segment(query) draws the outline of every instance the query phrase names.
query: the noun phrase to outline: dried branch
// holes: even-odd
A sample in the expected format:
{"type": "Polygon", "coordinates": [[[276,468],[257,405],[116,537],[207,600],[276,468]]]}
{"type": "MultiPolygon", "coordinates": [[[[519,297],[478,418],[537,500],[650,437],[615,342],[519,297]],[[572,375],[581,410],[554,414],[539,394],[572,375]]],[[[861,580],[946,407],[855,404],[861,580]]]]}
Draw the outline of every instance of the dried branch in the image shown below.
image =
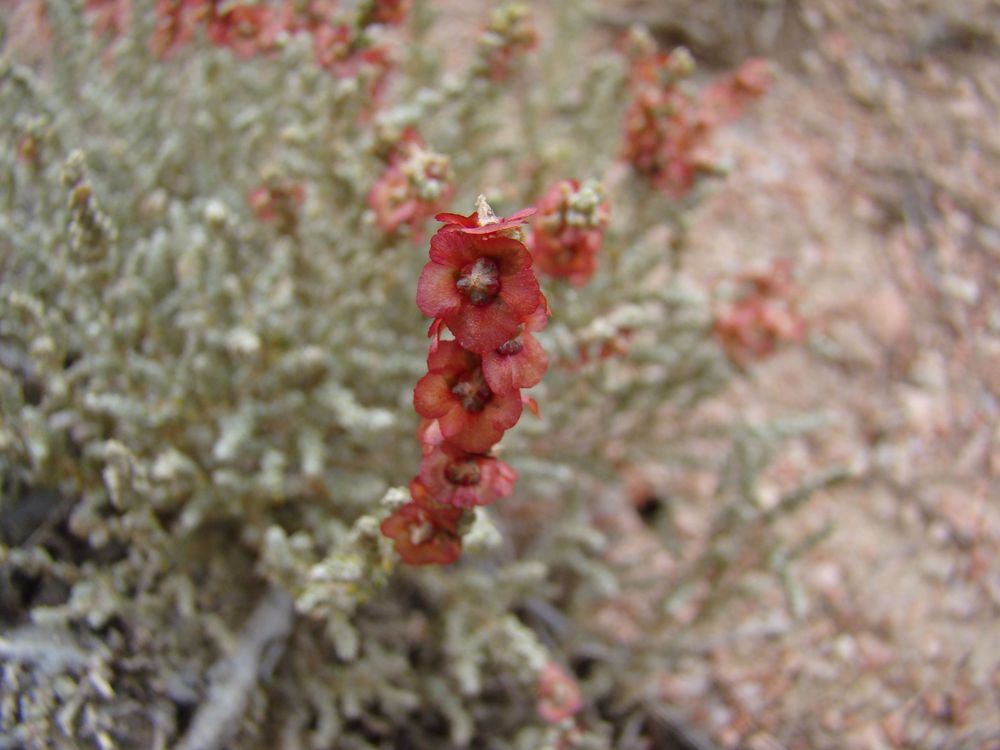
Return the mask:
{"type": "Polygon", "coordinates": [[[177,746],[175,750],[213,750],[224,747],[232,738],[240,726],[252,690],[256,687],[265,655],[273,653],[270,649],[283,647],[291,629],[293,618],[292,598],[282,589],[272,588],[261,600],[246,624],[232,653],[215,664],[211,671],[213,677],[206,701],[198,711],[188,732],[177,746]]]}

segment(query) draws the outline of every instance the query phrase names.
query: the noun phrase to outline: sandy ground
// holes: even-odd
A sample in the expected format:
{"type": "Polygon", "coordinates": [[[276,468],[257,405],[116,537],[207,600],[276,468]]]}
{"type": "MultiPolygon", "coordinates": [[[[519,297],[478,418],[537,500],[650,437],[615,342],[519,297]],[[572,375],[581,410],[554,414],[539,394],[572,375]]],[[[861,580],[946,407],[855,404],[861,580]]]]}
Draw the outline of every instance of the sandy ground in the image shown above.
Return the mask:
{"type": "Polygon", "coordinates": [[[829,527],[829,535],[790,569],[799,598],[797,612],[772,588],[726,618],[735,632],[749,623],[772,622],[689,660],[680,672],[664,678],[663,695],[726,748],[927,748],[981,750],[1000,748],[1000,218],[1000,5],[995,3],[827,2],[777,3],[786,14],[758,36],[750,18],[705,38],[706,16],[733,4],[719,2],[662,10],[659,4],[635,2],[614,10],[651,21],[665,37],[686,41],[709,55],[735,45],[776,58],[784,69],[773,91],[746,120],[722,134],[719,146],[738,167],[696,216],[691,269],[703,279],[784,256],[793,259],[811,332],[808,345],[753,367],[752,378],[732,388],[724,402],[752,419],[814,413],[830,419],[830,428],[790,443],[767,475],[776,489],[830,466],[851,466],[855,480],[820,495],[781,530],[792,540],[829,527]]]}

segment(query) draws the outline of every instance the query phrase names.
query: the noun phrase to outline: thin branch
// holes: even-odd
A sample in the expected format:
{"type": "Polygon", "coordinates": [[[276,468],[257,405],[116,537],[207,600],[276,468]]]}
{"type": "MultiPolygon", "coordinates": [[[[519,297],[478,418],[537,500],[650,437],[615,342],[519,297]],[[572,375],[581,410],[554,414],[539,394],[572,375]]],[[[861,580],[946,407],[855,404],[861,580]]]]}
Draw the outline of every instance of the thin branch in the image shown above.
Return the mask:
{"type": "Polygon", "coordinates": [[[176,745],[176,750],[218,750],[226,746],[238,730],[251,694],[262,671],[262,663],[270,648],[283,646],[291,630],[293,619],[293,603],[291,597],[282,589],[272,588],[260,601],[246,624],[232,653],[215,664],[210,672],[214,676],[205,702],[199,709],[186,736],[176,745]]]}

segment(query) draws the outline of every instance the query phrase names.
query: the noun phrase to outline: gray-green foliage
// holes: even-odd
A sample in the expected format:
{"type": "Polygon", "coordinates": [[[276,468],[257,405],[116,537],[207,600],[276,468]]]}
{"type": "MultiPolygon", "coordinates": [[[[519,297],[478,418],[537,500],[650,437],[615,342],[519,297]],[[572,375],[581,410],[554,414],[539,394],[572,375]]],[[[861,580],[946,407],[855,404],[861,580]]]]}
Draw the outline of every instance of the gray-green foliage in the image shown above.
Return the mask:
{"type": "MultiPolygon", "coordinates": [[[[178,742],[200,702],[228,678],[217,674],[247,635],[253,612],[285,591],[297,612],[288,634],[275,622],[276,654],[261,641],[233,747],[548,747],[560,734],[535,715],[535,675],[546,661],[598,648],[586,622],[592,606],[617,592],[615,572],[601,559],[605,539],[592,523],[594,488],[615,482],[622,444],[636,461],[663,458],[653,431],[664,402],[682,410],[719,387],[728,371],[709,339],[705,296],[664,271],[666,247],[628,205],[618,205],[598,277],[586,288],[547,287],[555,318],[542,337],[553,364],[537,393],[545,420],[526,416],[505,441],[504,458],[521,472],[517,495],[559,521],[539,529],[492,511],[478,514],[460,566],[395,572],[391,549],[376,527],[420,463],[410,393],[425,367],[426,337],[413,297],[425,248],[378,232],[366,210],[366,192],[380,171],[375,133],[416,123],[434,147],[452,156],[464,213],[479,190],[493,191],[513,211],[558,176],[599,176],[616,146],[614,101],[623,71],[614,57],[599,58],[572,83],[558,70],[522,102],[482,78],[403,81],[373,124],[363,80],[337,79],[314,64],[308,39],[292,38],[274,55],[246,61],[197,40],[174,59],[159,62],[149,53],[150,3],[138,3],[134,25],[109,51],[91,35],[75,3],[47,3],[54,53],[38,71],[0,59],[0,423],[2,636],[0,747],[166,747],[178,742]],[[294,228],[257,221],[245,197],[265,176],[302,183],[308,194],[294,228]],[[579,364],[580,353],[596,351],[625,332],[631,337],[625,356],[579,364]],[[532,163],[531,188],[518,185],[519,163],[532,163]],[[525,138],[495,124],[509,121],[531,128],[525,138]],[[604,137],[600,153],[573,150],[604,137]],[[31,159],[17,157],[25,138],[36,150],[31,159]]],[[[606,747],[612,729],[592,712],[580,747],[606,747]]],[[[630,677],[604,670],[587,683],[593,700],[630,677]]]]}

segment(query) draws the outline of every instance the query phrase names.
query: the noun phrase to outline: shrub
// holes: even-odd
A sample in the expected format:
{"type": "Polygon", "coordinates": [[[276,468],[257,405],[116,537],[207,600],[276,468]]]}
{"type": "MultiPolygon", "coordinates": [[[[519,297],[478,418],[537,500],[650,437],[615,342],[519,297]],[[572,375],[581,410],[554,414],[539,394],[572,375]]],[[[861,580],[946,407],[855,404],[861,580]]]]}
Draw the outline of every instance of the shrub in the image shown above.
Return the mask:
{"type": "MultiPolygon", "coordinates": [[[[719,173],[711,133],[763,90],[768,70],[758,63],[698,93],[686,52],[659,53],[639,31],[619,50],[585,56],[587,15],[577,2],[560,2],[543,45],[530,9],[514,2],[492,10],[463,68],[436,59],[431,3],[312,0],[260,3],[189,0],[20,1],[6,18],[6,52],[0,63],[0,253],[0,472],[0,596],[5,627],[0,732],[24,747],[604,747],[642,729],[651,680],[675,658],[657,647],[678,625],[670,599],[704,571],[704,559],[680,560],[646,594],[645,646],[638,650],[601,630],[594,613],[635,591],[635,571],[611,554],[635,510],[621,489],[631,468],[691,461],[683,417],[737,374],[714,337],[711,294],[682,272],[687,215],[719,173]],[[493,242],[528,243],[552,316],[546,327],[540,300],[473,328],[421,298],[421,307],[437,318],[433,350],[484,361],[516,336],[535,359],[521,370],[502,362],[490,393],[512,393],[538,382],[524,403],[543,416],[505,422],[483,442],[436,422],[445,412],[417,403],[425,424],[412,409],[414,387],[429,371],[426,322],[415,302],[433,214],[447,210],[445,235],[479,247],[484,213],[465,216],[481,193],[503,215],[538,204],[527,231],[493,242]],[[387,534],[419,547],[429,527],[438,537],[421,561],[456,565],[401,566],[387,534]],[[491,477],[486,494],[458,492],[460,469],[491,477]],[[47,51],[33,60],[23,56],[28,34],[47,51]],[[429,517],[427,493],[449,507],[429,517]]],[[[718,518],[732,519],[730,500],[749,508],[746,486],[721,483],[718,518]]],[[[772,517],[750,508],[740,528],[763,529],[772,517]]],[[[752,460],[737,472],[744,480],[761,466],[752,460]]],[[[525,250],[512,275],[532,266],[525,250]]]]}

